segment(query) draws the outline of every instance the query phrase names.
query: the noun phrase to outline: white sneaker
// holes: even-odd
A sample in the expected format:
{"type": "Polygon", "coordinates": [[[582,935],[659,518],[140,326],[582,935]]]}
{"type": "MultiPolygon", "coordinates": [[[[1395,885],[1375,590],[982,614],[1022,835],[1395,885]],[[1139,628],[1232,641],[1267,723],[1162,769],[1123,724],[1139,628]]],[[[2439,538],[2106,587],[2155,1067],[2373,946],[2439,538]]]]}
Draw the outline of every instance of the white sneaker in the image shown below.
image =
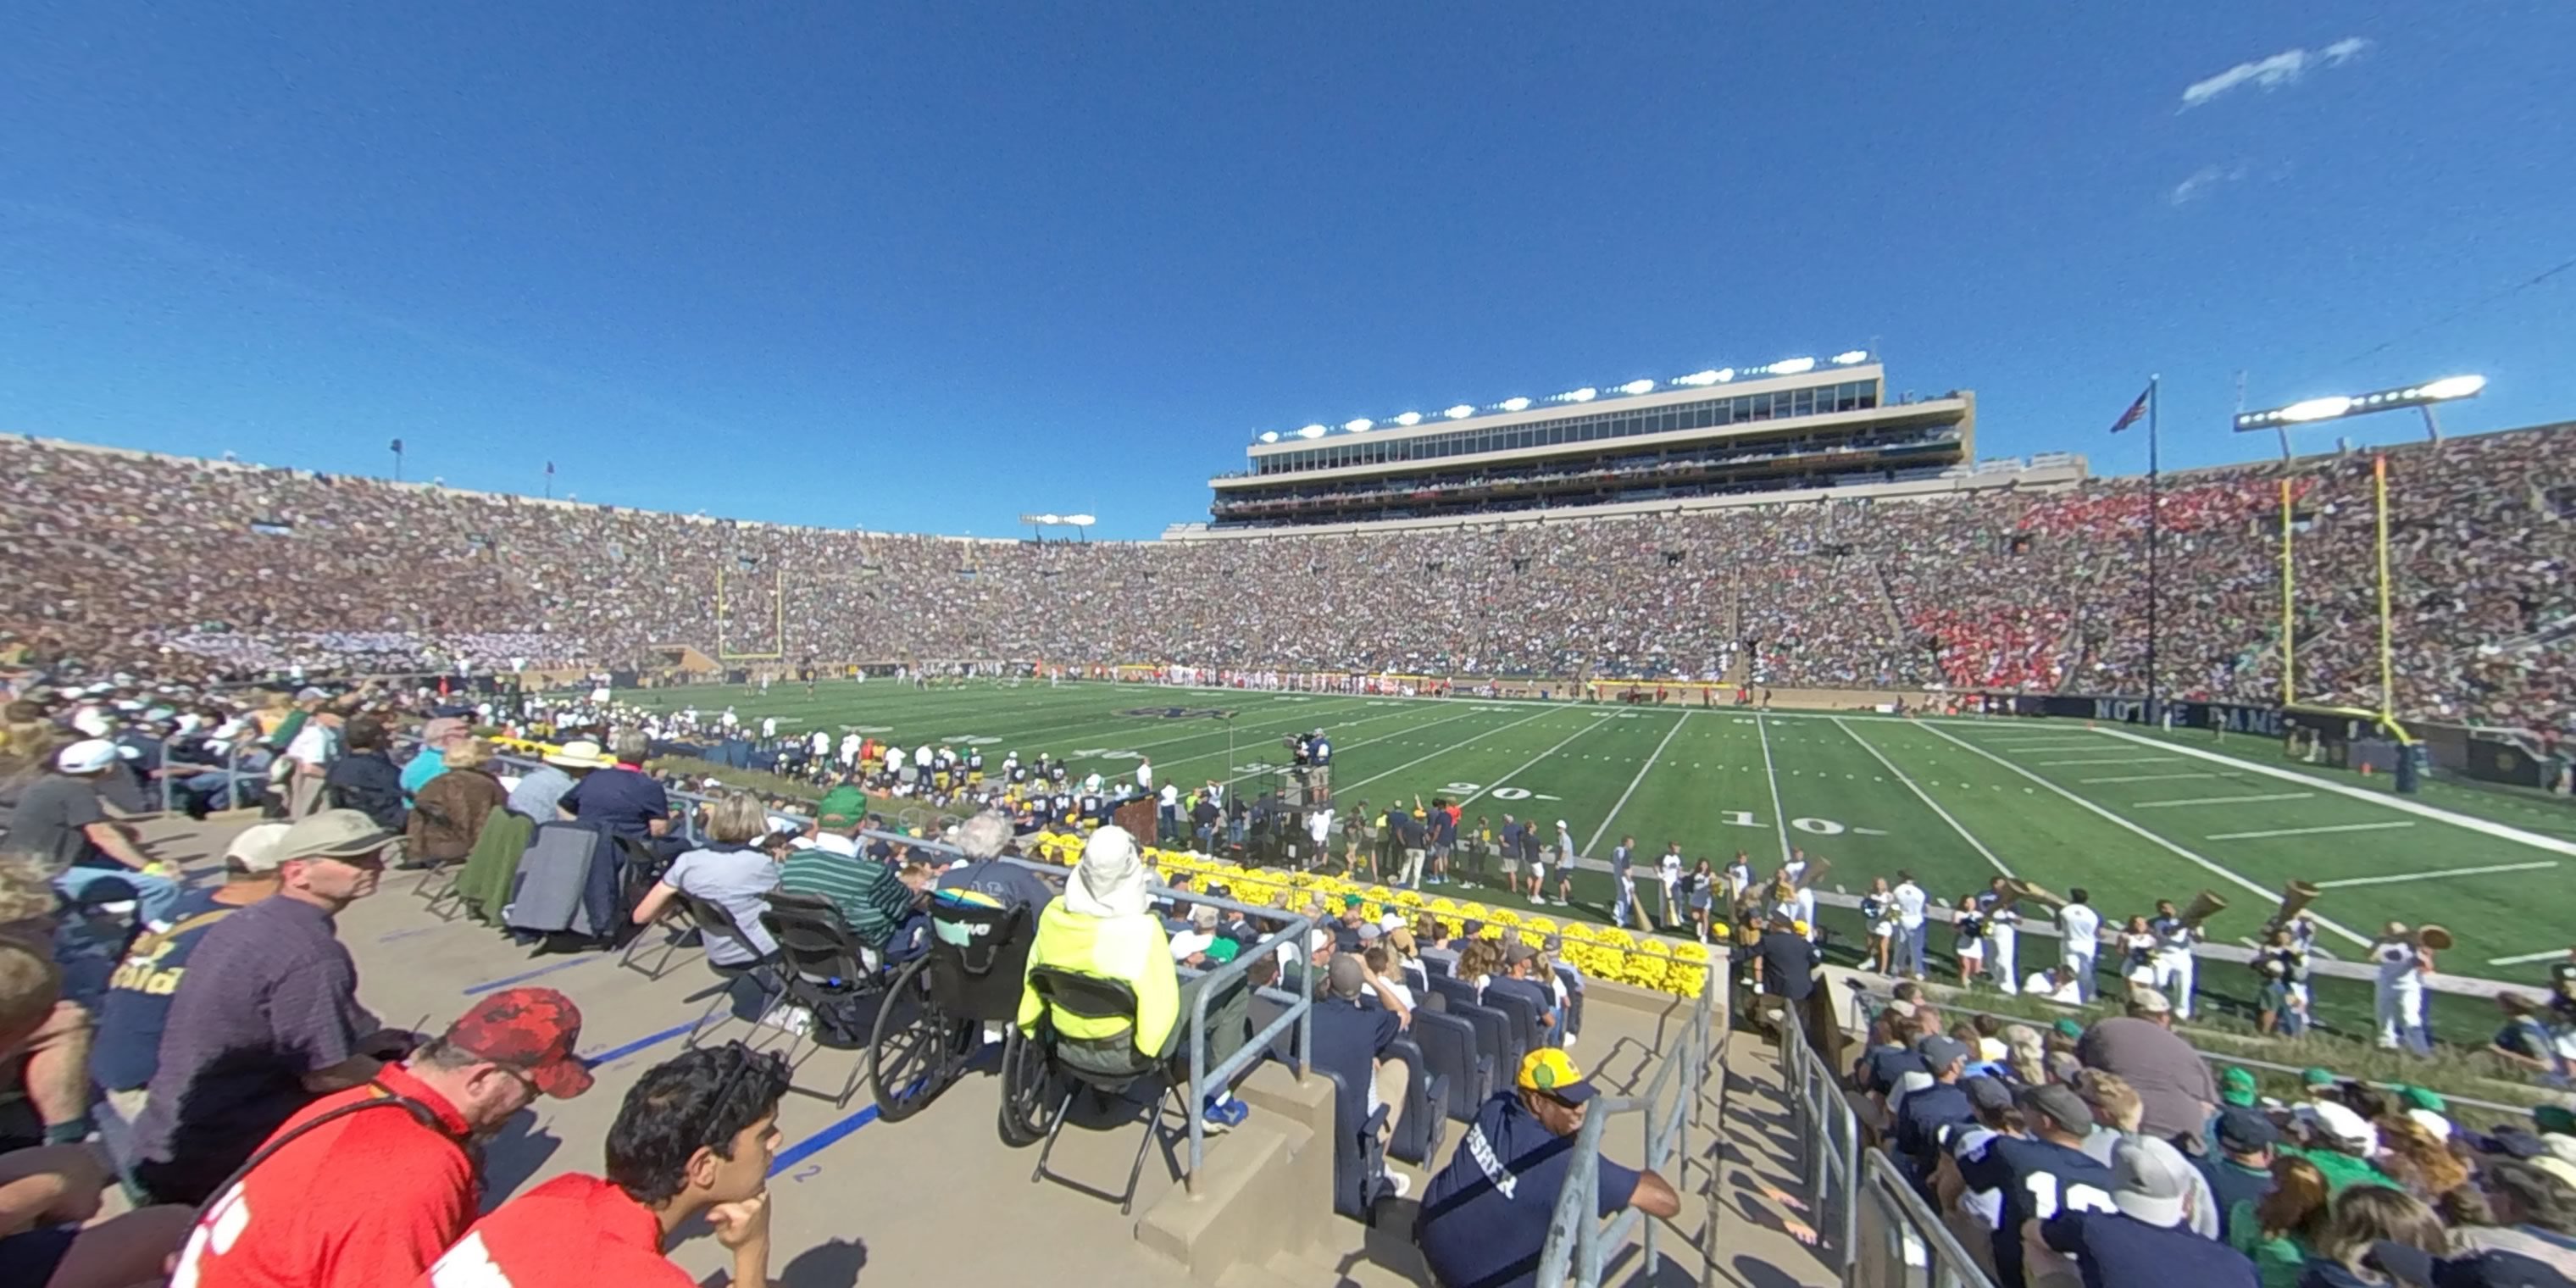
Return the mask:
{"type": "Polygon", "coordinates": [[[1402,1199],[1410,1192],[1410,1181],[1408,1176],[1390,1170],[1381,1174],[1386,1183],[1387,1189],[1381,1198],[1402,1199]]]}

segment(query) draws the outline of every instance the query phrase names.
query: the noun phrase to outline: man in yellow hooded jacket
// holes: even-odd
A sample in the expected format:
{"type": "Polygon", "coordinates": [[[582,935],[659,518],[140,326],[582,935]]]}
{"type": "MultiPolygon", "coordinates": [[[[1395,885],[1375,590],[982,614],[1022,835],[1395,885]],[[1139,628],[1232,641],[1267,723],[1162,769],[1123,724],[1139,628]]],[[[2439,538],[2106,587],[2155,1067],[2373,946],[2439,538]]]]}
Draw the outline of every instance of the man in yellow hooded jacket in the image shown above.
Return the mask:
{"type": "MultiPolygon", "coordinates": [[[[1187,1077],[1187,1048],[1174,1042],[1200,978],[1182,986],[1165,927],[1152,913],[1147,875],[1134,836],[1113,824],[1090,834],[1063,896],[1050,903],[1041,916],[1028,959],[1030,970],[1045,966],[1127,983],[1138,999],[1133,1029],[1121,1018],[1081,1018],[1057,1008],[1052,1015],[1036,990],[1024,986],[1017,1019],[1023,1033],[1034,1036],[1043,1017],[1061,1039],[1056,1055],[1078,1067],[1095,1058],[1111,1070],[1123,1063],[1097,1047],[1125,1032],[1136,1053],[1148,1059],[1173,1059],[1175,1077],[1187,1077]]],[[[1238,975],[1210,1002],[1206,1064],[1211,1068],[1240,1048],[1246,1035],[1249,981],[1238,975]]],[[[1238,1104],[1217,1087],[1203,1107],[1209,1127],[1220,1129],[1242,1119],[1238,1104]]]]}

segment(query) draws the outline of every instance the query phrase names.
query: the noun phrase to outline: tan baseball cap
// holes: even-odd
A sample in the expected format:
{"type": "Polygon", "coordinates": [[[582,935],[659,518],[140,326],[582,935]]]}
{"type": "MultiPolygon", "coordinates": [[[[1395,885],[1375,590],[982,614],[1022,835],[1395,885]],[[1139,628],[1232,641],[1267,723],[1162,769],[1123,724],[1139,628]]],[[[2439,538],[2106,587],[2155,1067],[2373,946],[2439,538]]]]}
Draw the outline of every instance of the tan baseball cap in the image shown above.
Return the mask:
{"type": "Polygon", "coordinates": [[[383,828],[362,812],[346,808],[321,811],[289,826],[278,842],[278,862],[313,857],[350,858],[380,851],[397,838],[397,834],[383,828]]]}
{"type": "Polygon", "coordinates": [[[227,867],[254,874],[266,874],[276,871],[282,862],[282,841],[291,830],[290,824],[272,822],[256,824],[241,830],[227,846],[223,855],[227,867]]]}

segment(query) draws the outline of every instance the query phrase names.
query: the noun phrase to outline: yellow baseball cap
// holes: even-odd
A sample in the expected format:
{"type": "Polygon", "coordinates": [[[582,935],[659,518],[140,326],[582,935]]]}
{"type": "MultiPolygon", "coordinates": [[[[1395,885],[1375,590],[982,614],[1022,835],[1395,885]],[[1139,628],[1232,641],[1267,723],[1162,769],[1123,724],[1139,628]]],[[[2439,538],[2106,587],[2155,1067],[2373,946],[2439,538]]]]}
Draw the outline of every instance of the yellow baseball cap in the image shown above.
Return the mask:
{"type": "Polygon", "coordinates": [[[1566,1052],[1559,1048],[1543,1047],[1526,1055],[1518,1070],[1517,1083],[1520,1089],[1540,1092],[1568,1104],[1582,1104],[1598,1094],[1597,1090],[1576,1067],[1566,1052]]]}

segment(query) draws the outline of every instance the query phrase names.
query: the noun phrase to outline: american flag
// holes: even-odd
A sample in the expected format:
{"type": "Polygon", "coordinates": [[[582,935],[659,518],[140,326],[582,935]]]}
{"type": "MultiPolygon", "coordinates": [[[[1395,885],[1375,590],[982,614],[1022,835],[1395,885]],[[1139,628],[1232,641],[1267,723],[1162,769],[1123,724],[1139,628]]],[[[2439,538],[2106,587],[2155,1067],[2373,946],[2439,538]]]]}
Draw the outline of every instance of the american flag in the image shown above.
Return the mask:
{"type": "Polygon", "coordinates": [[[2115,434],[2121,432],[2137,423],[2147,415],[2153,394],[2152,386],[2147,390],[2142,392],[2119,417],[2111,427],[2110,432],[2115,434]]]}

